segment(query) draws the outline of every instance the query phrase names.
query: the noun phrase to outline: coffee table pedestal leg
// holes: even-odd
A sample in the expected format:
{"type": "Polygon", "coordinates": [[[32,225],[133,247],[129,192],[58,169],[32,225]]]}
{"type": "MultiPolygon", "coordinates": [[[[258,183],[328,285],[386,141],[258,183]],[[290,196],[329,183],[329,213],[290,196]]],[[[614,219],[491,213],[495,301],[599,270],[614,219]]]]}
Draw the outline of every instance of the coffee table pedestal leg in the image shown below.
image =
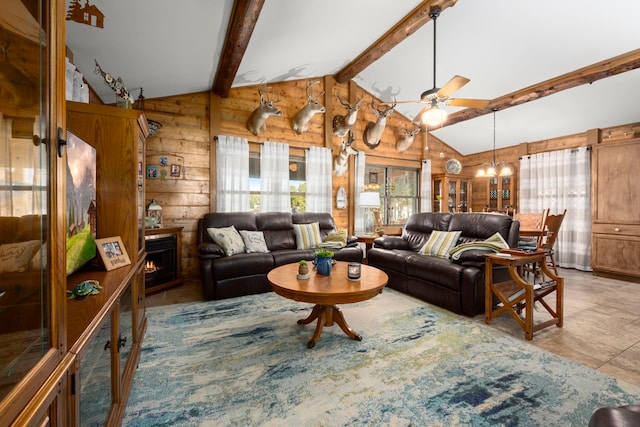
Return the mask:
{"type": "Polygon", "coordinates": [[[322,332],[324,326],[333,326],[334,320],[340,327],[347,336],[354,340],[361,341],[362,337],[353,331],[346,322],[342,313],[338,307],[334,305],[315,305],[311,313],[307,318],[298,320],[297,324],[308,324],[316,319],[318,320],[316,326],[313,336],[306,346],[309,348],[313,348],[318,341],[322,332]]]}

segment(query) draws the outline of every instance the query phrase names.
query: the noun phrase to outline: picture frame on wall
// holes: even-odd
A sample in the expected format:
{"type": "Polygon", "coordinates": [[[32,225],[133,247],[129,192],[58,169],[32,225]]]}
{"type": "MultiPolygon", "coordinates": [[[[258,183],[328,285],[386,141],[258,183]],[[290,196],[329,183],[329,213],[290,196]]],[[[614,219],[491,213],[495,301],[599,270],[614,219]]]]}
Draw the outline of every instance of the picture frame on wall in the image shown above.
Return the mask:
{"type": "Polygon", "coordinates": [[[157,179],[158,177],[158,167],[154,165],[148,165],[146,169],[146,178],[149,179],[157,179]]]}
{"type": "Polygon", "coordinates": [[[115,236],[113,237],[96,239],[96,243],[97,249],[106,270],[109,271],[132,264],[120,237],[121,236],[115,236]]]}
{"type": "Polygon", "coordinates": [[[369,175],[369,183],[376,184],[378,183],[378,173],[376,172],[370,172],[369,175]]]}
{"type": "Polygon", "coordinates": [[[181,166],[177,164],[171,164],[170,169],[170,176],[173,177],[180,177],[181,173],[181,166]]]}

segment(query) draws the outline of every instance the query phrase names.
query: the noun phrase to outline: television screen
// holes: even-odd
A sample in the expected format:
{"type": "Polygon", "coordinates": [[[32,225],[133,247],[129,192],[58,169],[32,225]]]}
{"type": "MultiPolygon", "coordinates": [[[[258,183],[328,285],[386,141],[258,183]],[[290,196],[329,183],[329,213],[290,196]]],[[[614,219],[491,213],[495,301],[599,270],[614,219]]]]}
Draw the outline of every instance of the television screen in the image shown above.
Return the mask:
{"type": "Polygon", "coordinates": [[[66,233],[67,238],[66,247],[66,270],[68,275],[76,271],[93,259],[96,255],[96,246],[95,242],[96,234],[96,153],[95,148],[72,133],[67,131],[67,169],[66,174],[67,178],[66,193],[67,204],[66,209],[67,226],[66,233]]]}

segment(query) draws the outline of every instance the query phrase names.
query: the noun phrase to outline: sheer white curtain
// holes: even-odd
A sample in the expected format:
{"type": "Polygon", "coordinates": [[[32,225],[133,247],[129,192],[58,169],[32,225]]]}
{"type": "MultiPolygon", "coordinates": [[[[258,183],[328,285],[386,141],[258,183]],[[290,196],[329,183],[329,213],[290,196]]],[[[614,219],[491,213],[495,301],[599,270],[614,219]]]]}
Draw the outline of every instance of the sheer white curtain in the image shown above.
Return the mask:
{"type": "Polygon", "coordinates": [[[591,235],[590,148],[583,147],[576,149],[570,149],[541,153],[522,158],[520,162],[520,212],[539,212],[548,207],[552,215],[567,209],[554,249],[556,254],[555,259],[559,266],[587,271],[592,271],[590,263],[591,253],[591,235]]]}
{"type": "Polygon", "coordinates": [[[291,212],[291,204],[289,182],[289,147],[287,144],[275,142],[264,142],[261,147],[260,170],[260,181],[261,185],[260,192],[261,212],[291,212]]]}
{"type": "Polygon", "coordinates": [[[431,160],[423,160],[421,170],[421,180],[420,203],[420,212],[432,212],[432,194],[431,171],[431,160]]]}
{"type": "Polygon", "coordinates": [[[366,156],[363,151],[359,151],[355,156],[355,181],[354,190],[355,194],[353,199],[355,204],[354,209],[354,230],[355,234],[365,234],[365,222],[364,209],[359,207],[359,194],[364,191],[365,176],[366,156]]]}
{"type": "Polygon", "coordinates": [[[247,139],[238,137],[218,136],[216,147],[216,170],[217,212],[227,212],[248,211],[250,207],[249,202],[250,195],[249,180],[249,148],[247,139]]]}
{"type": "Polygon", "coordinates": [[[312,146],[307,150],[306,159],[306,212],[332,213],[332,162],[331,151],[329,148],[312,146]]]}

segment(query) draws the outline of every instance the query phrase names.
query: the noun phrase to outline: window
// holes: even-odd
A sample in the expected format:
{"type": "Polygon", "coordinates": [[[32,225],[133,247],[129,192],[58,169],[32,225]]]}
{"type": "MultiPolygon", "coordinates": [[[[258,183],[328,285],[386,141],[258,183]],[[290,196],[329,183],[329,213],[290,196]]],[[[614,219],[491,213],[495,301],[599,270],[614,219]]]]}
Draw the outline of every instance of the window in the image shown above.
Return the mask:
{"type": "MultiPolygon", "coordinates": [[[[306,190],[306,180],[305,159],[302,157],[290,157],[289,168],[289,174],[292,212],[305,212],[306,190]]],[[[256,152],[251,152],[249,160],[250,192],[250,208],[252,212],[260,212],[260,154],[256,152]]]]}
{"type": "Polygon", "coordinates": [[[381,219],[384,225],[400,225],[405,224],[410,215],[417,211],[418,203],[418,183],[419,171],[416,169],[397,167],[387,167],[375,165],[366,165],[365,170],[365,189],[369,191],[379,191],[381,200],[381,219]]]}

